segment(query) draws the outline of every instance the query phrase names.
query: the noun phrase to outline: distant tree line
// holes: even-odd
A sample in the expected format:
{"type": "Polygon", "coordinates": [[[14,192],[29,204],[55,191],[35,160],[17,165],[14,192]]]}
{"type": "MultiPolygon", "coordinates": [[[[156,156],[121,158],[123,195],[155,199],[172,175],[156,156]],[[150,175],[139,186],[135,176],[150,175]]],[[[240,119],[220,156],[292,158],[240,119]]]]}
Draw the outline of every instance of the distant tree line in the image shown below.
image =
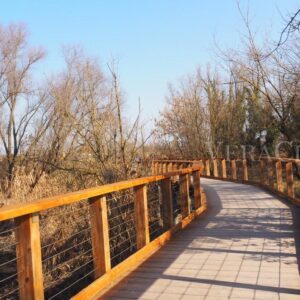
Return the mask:
{"type": "MultiPolygon", "coordinates": [[[[176,86],[170,85],[167,104],[156,124],[156,141],[161,153],[167,156],[173,156],[195,158],[206,156],[226,156],[229,148],[229,155],[239,156],[246,146],[246,152],[252,150],[258,155],[263,154],[275,155],[278,148],[286,156],[295,157],[299,153],[300,137],[300,47],[298,31],[294,31],[297,35],[283,41],[274,49],[268,40],[264,46],[259,46],[250,28],[248,18],[243,16],[247,31],[246,37],[242,38],[243,49],[238,51],[233,49],[226,51],[220,49],[221,66],[217,68],[200,68],[193,74],[189,75],[176,86]],[[264,132],[263,140],[259,135],[264,132]]],[[[295,14],[294,23],[297,18],[295,14]]]]}

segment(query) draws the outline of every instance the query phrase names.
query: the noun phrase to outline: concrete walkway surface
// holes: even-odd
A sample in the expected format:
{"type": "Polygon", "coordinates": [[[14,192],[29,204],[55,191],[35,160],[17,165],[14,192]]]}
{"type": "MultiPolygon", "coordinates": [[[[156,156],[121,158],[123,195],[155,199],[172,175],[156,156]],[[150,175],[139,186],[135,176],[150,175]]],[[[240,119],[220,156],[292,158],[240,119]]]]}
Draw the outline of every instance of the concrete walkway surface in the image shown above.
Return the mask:
{"type": "Polygon", "coordinates": [[[206,192],[208,200],[208,211],[184,230],[176,234],[173,239],[105,295],[103,299],[166,299],[170,300],[183,299],[198,300],[203,299],[210,300],[238,299],[285,300],[300,299],[300,278],[299,274],[300,256],[300,209],[293,206],[258,188],[253,186],[209,179],[201,179],[201,183],[206,192]]]}

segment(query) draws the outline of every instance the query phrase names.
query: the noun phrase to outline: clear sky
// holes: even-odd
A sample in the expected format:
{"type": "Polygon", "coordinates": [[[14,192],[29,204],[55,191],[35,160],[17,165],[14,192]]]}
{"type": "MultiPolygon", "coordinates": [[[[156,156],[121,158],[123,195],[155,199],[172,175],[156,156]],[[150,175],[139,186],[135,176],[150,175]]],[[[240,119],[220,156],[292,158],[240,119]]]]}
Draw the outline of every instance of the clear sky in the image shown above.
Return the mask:
{"type": "MultiPolygon", "coordinates": [[[[213,61],[215,57],[214,39],[222,46],[234,48],[240,47],[239,36],[243,29],[242,21],[237,8],[237,1],[230,0],[115,0],[1,0],[0,13],[0,23],[5,24],[12,22],[23,22],[27,24],[30,34],[30,44],[43,46],[47,52],[46,60],[40,65],[41,77],[45,75],[60,69],[62,65],[62,45],[79,44],[83,46],[87,54],[98,57],[104,69],[113,56],[119,61],[119,70],[122,85],[126,98],[128,115],[133,116],[137,111],[138,98],[140,97],[144,117],[149,118],[156,117],[164,105],[168,82],[175,82],[183,76],[194,71],[197,67],[213,61]]],[[[249,6],[252,23],[258,35],[262,37],[268,35],[277,40],[284,23],[280,14],[286,16],[299,8],[299,1],[293,0],[254,0],[244,1],[240,0],[241,6],[245,9],[249,6]]]]}

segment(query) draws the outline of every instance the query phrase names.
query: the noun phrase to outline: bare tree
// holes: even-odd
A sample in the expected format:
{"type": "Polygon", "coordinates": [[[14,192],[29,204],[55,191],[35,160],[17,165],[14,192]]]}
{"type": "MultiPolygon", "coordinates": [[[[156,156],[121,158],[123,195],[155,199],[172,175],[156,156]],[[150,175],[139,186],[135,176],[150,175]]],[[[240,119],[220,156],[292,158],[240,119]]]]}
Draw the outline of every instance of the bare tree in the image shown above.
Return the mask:
{"type": "Polygon", "coordinates": [[[21,25],[10,25],[6,27],[0,27],[0,92],[1,114],[0,137],[4,148],[5,156],[7,185],[3,189],[9,198],[11,195],[11,186],[13,179],[17,160],[20,154],[26,138],[26,134],[28,134],[30,125],[39,110],[40,104],[37,97],[35,88],[31,81],[31,73],[34,65],[42,59],[44,55],[44,51],[40,49],[35,49],[27,47],[27,37],[26,28],[21,25]]]}

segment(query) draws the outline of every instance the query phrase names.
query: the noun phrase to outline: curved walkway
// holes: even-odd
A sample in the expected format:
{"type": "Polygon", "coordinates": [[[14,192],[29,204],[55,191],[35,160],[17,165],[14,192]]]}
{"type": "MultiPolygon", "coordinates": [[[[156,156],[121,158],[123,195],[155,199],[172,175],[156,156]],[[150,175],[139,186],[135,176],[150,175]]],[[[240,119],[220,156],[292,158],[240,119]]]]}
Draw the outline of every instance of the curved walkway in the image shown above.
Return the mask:
{"type": "Polygon", "coordinates": [[[300,255],[300,210],[286,203],[258,188],[252,186],[208,179],[201,179],[202,185],[205,189],[208,200],[208,211],[184,230],[176,234],[172,240],[109,292],[104,298],[109,299],[198,299],[216,300],[231,299],[259,299],[263,300],[274,299],[279,300],[300,299],[300,279],[299,275],[300,255]]]}

